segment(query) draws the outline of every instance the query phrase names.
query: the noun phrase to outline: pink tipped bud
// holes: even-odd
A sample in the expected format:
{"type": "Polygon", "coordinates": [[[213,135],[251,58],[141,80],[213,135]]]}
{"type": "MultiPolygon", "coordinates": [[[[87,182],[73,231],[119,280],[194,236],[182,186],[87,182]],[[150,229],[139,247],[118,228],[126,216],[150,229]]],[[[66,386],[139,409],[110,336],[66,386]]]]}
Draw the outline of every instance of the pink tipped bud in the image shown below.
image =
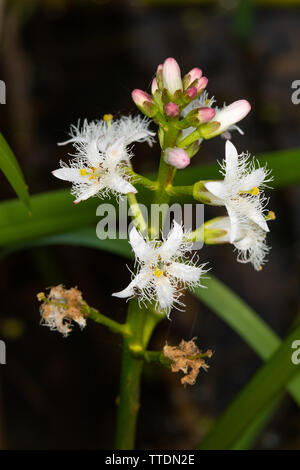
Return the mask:
{"type": "Polygon", "coordinates": [[[138,107],[142,107],[145,101],[146,102],[153,102],[152,99],[149,94],[139,89],[134,89],[132,92],[132,98],[135,103],[138,107]]]}
{"type": "Polygon", "coordinates": [[[162,72],[163,78],[163,84],[164,88],[168,90],[171,95],[174,95],[177,90],[182,90],[182,86],[181,73],[179,66],[177,62],[174,58],[169,58],[164,61],[162,72]]]}
{"type": "Polygon", "coordinates": [[[180,111],[179,106],[176,104],[171,102],[167,104],[165,104],[164,109],[165,114],[169,117],[176,117],[179,115],[180,111]]]}
{"type": "Polygon", "coordinates": [[[167,148],[164,153],[164,159],[166,163],[173,166],[178,169],[182,169],[186,167],[190,164],[190,160],[189,156],[185,150],[180,148],[167,148]]]}
{"type": "Polygon", "coordinates": [[[200,124],[209,122],[211,120],[214,118],[216,113],[214,109],[209,107],[206,107],[198,109],[197,116],[198,119],[200,124]]]}
{"type": "Polygon", "coordinates": [[[158,89],[158,86],[156,78],[154,78],[151,85],[151,92],[153,96],[158,89]]]}
{"type": "Polygon", "coordinates": [[[197,95],[197,88],[195,87],[191,87],[187,89],[184,94],[190,98],[190,99],[194,99],[197,95]]]}
{"type": "Polygon", "coordinates": [[[205,76],[201,77],[197,82],[196,85],[195,85],[197,89],[197,93],[199,93],[201,92],[206,88],[208,81],[207,77],[203,77],[205,76]]]}
{"type": "Polygon", "coordinates": [[[150,95],[147,93],[139,89],[136,89],[132,91],[132,98],[135,103],[140,110],[146,115],[150,117],[154,116],[157,110],[157,109],[150,95]]]}
{"type": "Polygon", "coordinates": [[[199,80],[202,76],[202,70],[199,68],[196,67],[189,71],[189,72],[184,78],[184,87],[187,88],[196,80],[199,80]]]}
{"type": "Polygon", "coordinates": [[[195,109],[191,111],[190,112],[186,117],[186,121],[193,127],[197,127],[210,121],[214,118],[215,114],[215,110],[209,107],[204,107],[202,108],[195,109]]]}
{"type": "Polygon", "coordinates": [[[248,114],[251,109],[250,103],[246,100],[239,100],[222,109],[217,111],[215,115],[214,120],[219,122],[220,126],[214,135],[210,136],[212,137],[220,134],[228,130],[232,126],[241,120],[248,114]]]}
{"type": "Polygon", "coordinates": [[[159,64],[157,68],[156,75],[156,79],[158,88],[161,90],[163,90],[163,65],[161,64],[159,64]]]}

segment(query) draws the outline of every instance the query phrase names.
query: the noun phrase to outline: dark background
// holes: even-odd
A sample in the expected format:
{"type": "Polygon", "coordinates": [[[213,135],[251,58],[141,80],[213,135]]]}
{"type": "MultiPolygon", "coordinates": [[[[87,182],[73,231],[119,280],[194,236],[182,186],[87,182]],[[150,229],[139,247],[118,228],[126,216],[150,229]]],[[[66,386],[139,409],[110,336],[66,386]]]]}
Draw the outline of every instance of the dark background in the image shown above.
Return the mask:
{"type": "MultiPolygon", "coordinates": [[[[177,59],[184,73],[198,65],[209,79],[208,89],[220,105],[244,98],[252,103],[252,112],[241,124],[246,136],[233,135],[239,151],[248,150],[253,154],[300,146],[300,107],[291,103],[291,83],[300,77],[300,6],[283,8],[286,3],[266,6],[259,3],[251,9],[250,2],[211,2],[154,4],[138,1],[1,1],[0,5],[0,77],[7,85],[7,105],[0,105],[0,129],[12,147],[23,169],[31,194],[66,187],[65,183],[53,178],[50,171],[58,167],[59,158],[67,158],[67,150],[57,147],[56,143],[65,139],[70,124],[81,118],[96,119],[107,113],[117,115],[137,112],[129,96],[133,88],[148,89],[157,65],[170,55],[177,59]]],[[[57,246],[23,251],[2,259],[0,267],[0,336],[7,343],[7,365],[0,367],[0,446],[5,449],[112,448],[120,367],[121,339],[90,321],[82,333],[77,327],[68,339],[39,325],[39,309],[35,294],[48,286],[63,283],[68,287],[78,285],[87,301],[116,320],[124,321],[127,304],[111,297],[111,293],[124,287],[129,280],[124,258],[85,248],[57,246]]],[[[142,385],[142,402],[137,439],[138,448],[192,449],[262,363],[255,354],[227,325],[188,294],[186,313],[174,312],[171,321],[163,321],[155,334],[150,348],[161,349],[167,339],[170,345],[197,335],[201,347],[215,350],[208,373],[202,372],[195,386],[184,389],[176,375],[161,367],[146,366],[142,385]]],[[[299,287],[299,189],[288,188],[271,193],[270,209],[275,210],[278,219],[271,224],[269,264],[258,274],[251,266],[236,263],[231,246],[207,247],[200,254],[204,261],[209,261],[214,274],[229,285],[256,310],[282,338],[299,312],[297,294],[299,287]]],[[[256,445],[256,449],[300,449],[300,409],[287,397],[256,445]]],[[[135,166],[140,172],[155,171],[160,154],[156,145],[154,154],[143,143],[136,147],[135,166]]],[[[206,143],[193,164],[223,158],[224,140],[217,138],[206,143]]],[[[15,197],[5,178],[1,175],[0,200],[15,197]]]]}

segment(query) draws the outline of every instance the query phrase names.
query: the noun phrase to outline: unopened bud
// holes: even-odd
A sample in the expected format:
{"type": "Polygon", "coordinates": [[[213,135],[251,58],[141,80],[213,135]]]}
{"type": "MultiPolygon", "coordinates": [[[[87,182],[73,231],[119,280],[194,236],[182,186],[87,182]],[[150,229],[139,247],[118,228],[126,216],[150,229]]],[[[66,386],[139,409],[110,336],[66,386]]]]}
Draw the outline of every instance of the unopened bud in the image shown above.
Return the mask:
{"type": "Polygon", "coordinates": [[[195,87],[191,87],[187,89],[184,93],[184,95],[191,99],[194,99],[197,95],[197,88],[195,87]]]}
{"type": "Polygon", "coordinates": [[[150,117],[153,117],[156,113],[156,107],[150,95],[144,91],[143,91],[139,89],[136,89],[132,91],[132,98],[135,103],[140,110],[145,114],[150,117]]]}
{"type": "Polygon", "coordinates": [[[155,77],[152,82],[151,88],[151,92],[153,96],[158,89],[157,79],[155,77]]]}
{"type": "Polygon", "coordinates": [[[219,128],[209,134],[204,138],[210,138],[220,134],[228,130],[232,126],[241,120],[248,114],[251,109],[250,103],[246,100],[239,100],[222,109],[217,111],[214,119],[220,123],[219,128]]]}
{"type": "Polygon", "coordinates": [[[164,159],[166,163],[173,166],[178,169],[182,169],[186,167],[190,164],[190,160],[189,156],[185,150],[180,148],[167,148],[164,153],[164,159]]]}
{"type": "Polygon", "coordinates": [[[202,124],[206,123],[210,121],[214,118],[215,114],[215,112],[213,108],[207,107],[202,107],[204,108],[199,108],[191,111],[186,117],[186,121],[192,125],[192,126],[196,127],[202,124]]]}
{"type": "Polygon", "coordinates": [[[206,88],[208,81],[207,77],[203,76],[196,82],[195,86],[197,90],[197,94],[199,94],[206,88]]]}
{"type": "Polygon", "coordinates": [[[171,102],[164,105],[164,111],[167,116],[172,118],[178,116],[180,112],[179,106],[176,104],[172,102],[171,102]]]}
{"type": "Polygon", "coordinates": [[[191,70],[190,70],[188,74],[187,73],[183,79],[184,89],[186,89],[192,85],[195,80],[199,80],[202,76],[202,70],[199,68],[196,67],[191,70]]]}
{"type": "Polygon", "coordinates": [[[183,86],[182,88],[181,72],[179,66],[177,62],[174,58],[169,58],[164,61],[162,72],[163,80],[163,84],[164,88],[168,90],[171,95],[174,95],[177,90],[181,90],[182,92],[183,86]]]}

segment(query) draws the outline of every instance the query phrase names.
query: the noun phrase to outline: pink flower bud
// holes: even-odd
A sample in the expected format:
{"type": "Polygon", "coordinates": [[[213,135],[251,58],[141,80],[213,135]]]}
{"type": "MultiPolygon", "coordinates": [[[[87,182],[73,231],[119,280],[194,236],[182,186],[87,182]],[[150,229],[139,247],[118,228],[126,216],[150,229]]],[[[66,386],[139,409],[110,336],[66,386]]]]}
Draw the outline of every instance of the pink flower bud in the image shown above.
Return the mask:
{"type": "Polygon", "coordinates": [[[165,114],[169,117],[176,117],[179,115],[180,111],[179,106],[176,104],[172,102],[169,103],[164,105],[164,110],[165,114]]]}
{"type": "Polygon", "coordinates": [[[158,86],[156,78],[154,78],[151,85],[151,92],[153,96],[158,89],[158,86]]]}
{"type": "Polygon", "coordinates": [[[157,108],[154,103],[150,95],[147,93],[139,89],[136,89],[132,91],[132,98],[135,103],[140,110],[146,115],[150,117],[152,117],[156,114],[157,110],[157,108]]]}
{"type": "Polygon", "coordinates": [[[162,73],[163,77],[163,86],[168,90],[171,95],[174,95],[177,90],[182,90],[182,86],[181,73],[179,66],[177,62],[174,58],[169,58],[164,61],[162,73]]]}
{"type": "Polygon", "coordinates": [[[189,88],[185,91],[185,95],[189,97],[190,99],[194,99],[197,95],[197,88],[195,87],[191,87],[189,88]]]}
{"type": "Polygon", "coordinates": [[[215,115],[214,120],[219,122],[220,126],[214,135],[210,136],[218,135],[228,130],[231,126],[235,124],[244,118],[248,114],[251,109],[250,103],[246,100],[239,100],[222,109],[217,111],[215,115]]]}
{"type": "Polygon", "coordinates": [[[204,76],[202,77],[198,80],[196,85],[197,91],[197,93],[199,93],[201,92],[206,88],[208,81],[207,77],[204,76]]]}
{"type": "Polygon", "coordinates": [[[198,119],[200,124],[208,122],[214,118],[216,113],[214,109],[209,107],[202,107],[204,108],[199,108],[197,114],[197,119],[198,119]]]}
{"type": "Polygon", "coordinates": [[[166,163],[173,166],[178,169],[182,169],[186,167],[190,164],[190,160],[189,156],[185,150],[180,148],[167,148],[164,153],[164,159],[166,163]]]}
{"type": "Polygon", "coordinates": [[[135,103],[138,107],[142,107],[144,103],[144,102],[148,102],[153,103],[152,99],[149,94],[139,89],[134,89],[132,92],[132,98],[135,103]]]}
{"type": "Polygon", "coordinates": [[[188,88],[195,80],[199,80],[202,76],[202,71],[201,69],[196,67],[189,71],[187,75],[184,78],[185,84],[185,88],[188,88]]]}

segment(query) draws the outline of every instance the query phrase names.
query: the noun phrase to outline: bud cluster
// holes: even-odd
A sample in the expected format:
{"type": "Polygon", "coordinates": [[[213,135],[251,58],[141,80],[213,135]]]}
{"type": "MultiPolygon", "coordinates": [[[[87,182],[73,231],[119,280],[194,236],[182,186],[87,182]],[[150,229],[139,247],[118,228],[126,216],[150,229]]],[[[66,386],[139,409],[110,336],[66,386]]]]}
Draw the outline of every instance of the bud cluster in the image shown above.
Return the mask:
{"type": "Polygon", "coordinates": [[[192,69],[182,78],[180,67],[174,58],[167,58],[164,63],[159,65],[151,86],[151,94],[139,89],[133,90],[132,95],[133,100],[142,113],[151,118],[159,125],[160,144],[164,152],[164,158],[166,163],[178,169],[184,168],[190,163],[190,159],[198,152],[202,140],[211,138],[231,130],[236,124],[247,115],[251,108],[247,100],[239,100],[222,109],[212,106],[214,100],[207,99],[206,87],[209,80],[203,74],[201,69],[196,67],[192,69]]]}

